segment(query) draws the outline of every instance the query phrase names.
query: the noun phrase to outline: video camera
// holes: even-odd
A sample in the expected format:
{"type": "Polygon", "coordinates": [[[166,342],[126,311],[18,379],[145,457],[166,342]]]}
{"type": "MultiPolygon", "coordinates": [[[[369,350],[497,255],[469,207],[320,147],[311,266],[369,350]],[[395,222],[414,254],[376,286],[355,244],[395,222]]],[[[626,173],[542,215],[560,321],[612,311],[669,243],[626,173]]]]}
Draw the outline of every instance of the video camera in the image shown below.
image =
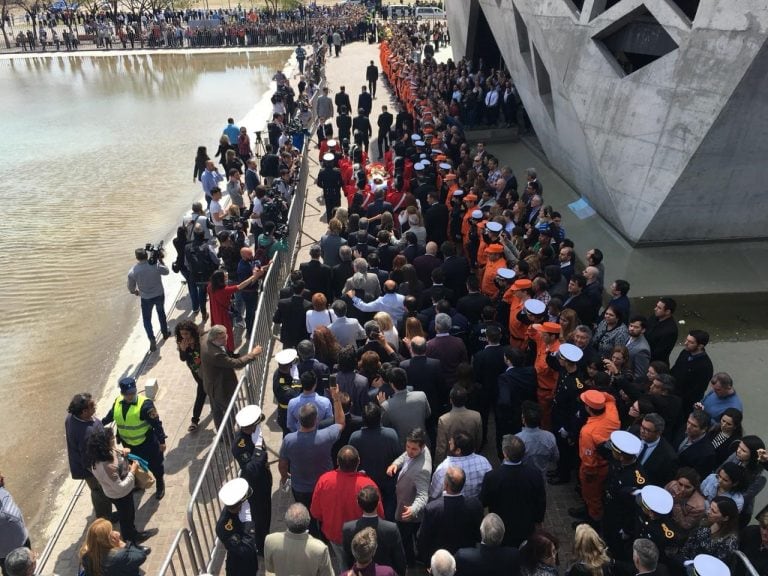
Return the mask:
{"type": "Polygon", "coordinates": [[[158,261],[163,259],[165,255],[164,250],[164,241],[160,241],[156,246],[150,243],[147,243],[144,248],[148,256],[147,260],[150,265],[155,265],[158,261]]]}
{"type": "Polygon", "coordinates": [[[283,223],[275,227],[273,235],[276,240],[280,240],[288,236],[289,232],[289,227],[287,223],[283,223]]]}

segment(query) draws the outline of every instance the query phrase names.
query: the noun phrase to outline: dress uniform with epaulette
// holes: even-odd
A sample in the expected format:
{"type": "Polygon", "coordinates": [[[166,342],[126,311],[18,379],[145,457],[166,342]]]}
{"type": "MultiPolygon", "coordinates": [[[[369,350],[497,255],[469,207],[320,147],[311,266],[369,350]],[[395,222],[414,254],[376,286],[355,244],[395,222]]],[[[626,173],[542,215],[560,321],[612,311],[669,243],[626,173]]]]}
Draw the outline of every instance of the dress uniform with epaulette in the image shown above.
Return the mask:
{"type": "Polygon", "coordinates": [[[645,486],[646,480],[636,459],[642,448],[642,442],[637,436],[625,431],[614,431],[606,445],[606,452],[612,452],[612,455],[605,454],[609,464],[609,470],[605,485],[605,497],[603,521],[603,537],[614,557],[627,560],[631,558],[630,546],[636,508],[635,492],[645,486]]]}
{"type": "Polygon", "coordinates": [[[242,478],[237,478],[226,483],[219,491],[219,497],[224,507],[221,513],[216,526],[216,534],[227,551],[226,560],[226,576],[252,576],[258,572],[258,566],[257,547],[250,507],[248,500],[250,493],[248,482],[242,478]]]}
{"type": "Polygon", "coordinates": [[[144,459],[147,463],[156,480],[156,499],[161,500],[165,495],[164,472],[164,458],[163,454],[166,438],[162,423],[153,401],[142,394],[137,394],[137,384],[135,379],[131,377],[125,377],[119,380],[120,395],[116,397],[114,404],[107,414],[102,420],[102,424],[106,425],[114,421],[117,429],[117,436],[124,447],[129,448],[132,454],[144,459]]]}
{"type": "Polygon", "coordinates": [[[579,434],[576,415],[579,408],[578,397],[585,389],[582,372],[577,368],[584,352],[578,346],[566,343],[561,345],[556,356],[552,356],[547,359],[548,363],[556,365],[559,373],[558,381],[552,406],[552,425],[560,454],[557,470],[554,477],[549,480],[549,484],[560,484],[569,482],[572,469],[576,466],[576,444],[579,434]],[[565,367],[568,363],[577,367],[575,371],[570,371],[565,367]]]}
{"type": "Polygon", "coordinates": [[[659,562],[666,563],[666,549],[675,544],[675,530],[668,517],[673,507],[673,496],[663,488],[651,485],[645,485],[637,495],[637,502],[640,508],[640,512],[637,523],[635,538],[648,538],[655,543],[659,551],[659,562]]]}
{"type": "Polygon", "coordinates": [[[247,481],[251,490],[249,501],[252,517],[255,527],[255,537],[259,553],[263,553],[264,547],[264,541],[270,529],[271,519],[271,499],[273,480],[271,472],[269,468],[267,452],[261,434],[261,423],[265,418],[259,406],[249,404],[238,412],[235,419],[239,427],[233,447],[233,455],[237,461],[241,471],[241,477],[247,481]]]}
{"type": "Polygon", "coordinates": [[[300,395],[302,390],[298,375],[293,373],[292,367],[298,357],[296,349],[285,349],[276,354],[275,358],[278,365],[278,369],[273,376],[273,391],[275,399],[278,405],[277,416],[277,421],[282,430],[284,436],[289,433],[287,426],[287,412],[288,404],[291,399],[300,395]]]}

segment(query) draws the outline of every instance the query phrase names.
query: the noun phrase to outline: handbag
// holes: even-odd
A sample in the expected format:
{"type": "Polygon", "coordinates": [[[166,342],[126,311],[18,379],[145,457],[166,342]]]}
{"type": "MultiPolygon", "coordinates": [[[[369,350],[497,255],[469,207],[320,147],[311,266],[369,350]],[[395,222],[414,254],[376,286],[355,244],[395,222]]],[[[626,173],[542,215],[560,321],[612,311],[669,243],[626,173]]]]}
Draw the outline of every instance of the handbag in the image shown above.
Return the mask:
{"type": "Polygon", "coordinates": [[[156,480],[154,476],[151,471],[143,469],[142,467],[138,467],[134,475],[136,487],[142,490],[145,490],[151,487],[155,484],[156,480]]]}

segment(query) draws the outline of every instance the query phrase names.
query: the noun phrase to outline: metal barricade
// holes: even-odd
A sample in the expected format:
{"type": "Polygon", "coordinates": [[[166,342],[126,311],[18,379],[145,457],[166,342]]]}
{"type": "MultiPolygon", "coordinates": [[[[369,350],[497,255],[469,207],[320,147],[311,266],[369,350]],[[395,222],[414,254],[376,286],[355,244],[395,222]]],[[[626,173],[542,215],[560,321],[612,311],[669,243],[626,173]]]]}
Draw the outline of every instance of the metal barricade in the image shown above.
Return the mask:
{"type": "Polygon", "coordinates": [[[159,574],[168,574],[172,576],[196,576],[201,573],[202,569],[198,562],[193,549],[189,529],[183,528],[178,532],[171,545],[170,552],[160,569],[159,574]]]}
{"type": "Polygon", "coordinates": [[[263,349],[262,353],[248,365],[241,378],[225,413],[222,425],[215,437],[192,493],[186,513],[187,528],[182,529],[172,545],[159,572],[159,576],[183,574],[186,564],[180,564],[185,557],[181,550],[183,543],[187,549],[188,563],[198,570],[210,570],[217,555],[216,524],[222,509],[217,492],[223,484],[239,475],[239,469],[232,456],[232,449],[234,441],[234,415],[244,406],[250,404],[263,405],[267,383],[270,378],[268,367],[274,344],[272,316],[279,300],[279,292],[292,268],[297,255],[306,199],[306,187],[309,174],[308,158],[309,138],[304,147],[298,183],[288,216],[289,231],[287,239],[288,251],[277,253],[263,281],[254,321],[254,326],[249,339],[249,349],[259,343],[263,349]]]}
{"type": "Polygon", "coordinates": [[[757,570],[743,552],[737,550],[733,554],[730,568],[732,576],[760,576],[757,570]]]}

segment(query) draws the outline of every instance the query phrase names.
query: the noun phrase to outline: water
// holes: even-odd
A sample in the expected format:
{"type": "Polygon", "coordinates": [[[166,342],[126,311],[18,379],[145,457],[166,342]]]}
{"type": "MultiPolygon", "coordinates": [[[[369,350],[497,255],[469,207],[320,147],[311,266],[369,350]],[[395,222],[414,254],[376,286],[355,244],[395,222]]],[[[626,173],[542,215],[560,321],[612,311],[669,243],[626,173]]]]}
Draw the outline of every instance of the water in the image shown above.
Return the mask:
{"type": "Polygon", "coordinates": [[[138,317],[138,301],[124,286],[135,248],[170,236],[183,214],[200,195],[200,184],[192,182],[193,160],[198,145],[207,145],[211,157],[228,116],[246,120],[249,132],[264,128],[266,112],[258,106],[276,69],[282,68],[291,51],[62,57],[0,60],[0,155],[6,166],[0,189],[4,217],[0,232],[0,387],[3,400],[0,421],[0,467],[30,526],[42,509],[54,470],[64,452],[63,419],[72,394],[88,390],[98,397],[121,348],[138,317]]]}

